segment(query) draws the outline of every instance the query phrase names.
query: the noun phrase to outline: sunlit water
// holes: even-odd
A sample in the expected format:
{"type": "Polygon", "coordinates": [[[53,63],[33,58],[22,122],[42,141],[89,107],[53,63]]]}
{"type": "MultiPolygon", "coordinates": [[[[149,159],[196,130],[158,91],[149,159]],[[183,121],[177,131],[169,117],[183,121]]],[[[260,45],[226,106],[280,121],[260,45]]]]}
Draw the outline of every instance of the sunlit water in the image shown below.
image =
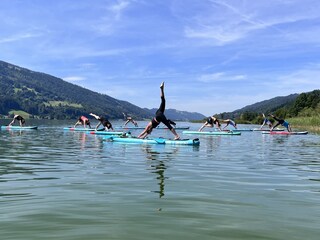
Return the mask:
{"type": "MultiPolygon", "coordinates": [[[[180,146],[125,144],[106,142],[99,136],[78,132],[63,131],[63,127],[70,126],[74,123],[58,122],[39,122],[39,130],[19,131],[0,130],[0,233],[1,239],[92,239],[96,240],[105,239],[234,239],[320,239],[320,136],[311,134],[302,136],[277,136],[263,135],[259,132],[242,132],[242,136],[200,136],[200,146],[180,146]]],[[[151,136],[173,137],[171,133],[166,130],[155,130],[151,136]]],[[[191,126],[191,130],[198,129],[200,124],[181,123],[191,126]]],[[[184,135],[179,131],[182,138],[193,137],[184,135]]],[[[137,135],[140,131],[132,131],[132,135],[137,135]]],[[[115,122],[114,125],[120,125],[124,122],[115,122]]],[[[239,126],[249,128],[254,126],[239,126]]]]}

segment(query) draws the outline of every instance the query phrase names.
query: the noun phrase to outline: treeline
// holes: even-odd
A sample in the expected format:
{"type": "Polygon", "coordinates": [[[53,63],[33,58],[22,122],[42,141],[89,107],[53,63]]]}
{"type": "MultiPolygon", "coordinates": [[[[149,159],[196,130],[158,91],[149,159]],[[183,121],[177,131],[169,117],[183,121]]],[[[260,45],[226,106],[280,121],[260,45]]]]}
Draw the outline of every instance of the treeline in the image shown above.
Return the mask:
{"type": "Polygon", "coordinates": [[[261,124],[263,120],[262,113],[266,115],[272,113],[275,115],[285,119],[299,117],[307,117],[320,116],[320,90],[316,90],[306,93],[302,93],[297,96],[294,101],[290,102],[287,104],[272,111],[268,110],[264,111],[245,111],[240,114],[234,118],[238,123],[244,123],[261,124]]]}

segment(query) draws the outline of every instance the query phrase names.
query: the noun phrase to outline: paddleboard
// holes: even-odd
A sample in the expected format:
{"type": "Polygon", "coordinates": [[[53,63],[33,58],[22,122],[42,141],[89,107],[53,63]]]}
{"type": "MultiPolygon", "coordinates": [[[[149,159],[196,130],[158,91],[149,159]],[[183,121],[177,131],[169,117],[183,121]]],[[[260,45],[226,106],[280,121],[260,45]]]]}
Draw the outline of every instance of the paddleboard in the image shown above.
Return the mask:
{"type": "MultiPolygon", "coordinates": [[[[231,130],[232,131],[236,132],[240,132],[253,131],[253,129],[233,129],[235,130],[231,130]]],[[[223,130],[224,131],[230,131],[230,130],[223,130]]]]}
{"type": "Polygon", "coordinates": [[[1,129],[12,130],[34,130],[38,128],[38,126],[22,126],[24,127],[18,126],[1,126],[1,129]]]}
{"type": "Polygon", "coordinates": [[[308,131],[292,132],[282,131],[278,132],[272,131],[273,132],[267,131],[261,133],[263,134],[278,135],[304,135],[308,134],[308,131]]]}
{"type": "MultiPolygon", "coordinates": [[[[254,128],[253,131],[270,131],[270,129],[266,129],[254,128]]],[[[277,132],[286,130],[284,129],[280,129],[276,128],[278,129],[273,129],[273,131],[277,132]]]]}
{"type": "Polygon", "coordinates": [[[120,137],[106,136],[105,139],[113,142],[126,143],[146,144],[157,144],[176,145],[199,145],[200,143],[199,139],[198,138],[194,139],[185,139],[177,140],[161,138],[149,138],[143,139],[132,137],[120,137]]]}
{"type": "MultiPolygon", "coordinates": [[[[140,129],[141,130],[145,129],[145,127],[134,127],[134,126],[132,127],[128,126],[130,127],[124,126],[126,127],[120,126],[116,127],[115,128],[115,129],[119,129],[132,130],[136,129],[136,130],[140,129]]],[[[176,130],[186,130],[190,128],[189,126],[184,126],[180,127],[172,127],[176,130]]],[[[157,127],[154,129],[160,129],[164,130],[162,129],[168,130],[168,128],[166,127],[157,127]]]]}
{"type": "Polygon", "coordinates": [[[63,128],[63,130],[76,131],[95,131],[95,128],[78,128],[70,127],[67,127],[63,128]]]}
{"type": "Polygon", "coordinates": [[[208,132],[204,131],[184,131],[181,133],[185,134],[198,135],[241,135],[241,132],[233,131],[206,131],[208,132]]]}
{"type": "Polygon", "coordinates": [[[109,131],[111,132],[105,131],[90,131],[90,134],[101,135],[123,135],[127,134],[123,132],[115,132],[109,131]]]}

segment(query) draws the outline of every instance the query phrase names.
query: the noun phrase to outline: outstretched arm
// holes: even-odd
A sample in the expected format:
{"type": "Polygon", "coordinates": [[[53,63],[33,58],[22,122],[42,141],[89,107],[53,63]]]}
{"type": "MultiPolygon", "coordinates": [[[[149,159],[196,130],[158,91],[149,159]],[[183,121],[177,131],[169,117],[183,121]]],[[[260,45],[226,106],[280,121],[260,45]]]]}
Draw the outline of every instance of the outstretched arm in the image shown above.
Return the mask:
{"type": "Polygon", "coordinates": [[[227,122],[226,126],[222,129],[225,129],[229,124],[229,122],[227,122]]]}
{"type": "Polygon", "coordinates": [[[138,138],[140,138],[144,139],[147,135],[151,133],[153,127],[152,126],[152,122],[149,122],[148,124],[143,131],[139,134],[138,138]]]}
{"type": "Polygon", "coordinates": [[[78,125],[82,123],[79,121],[78,120],[74,126],[74,128],[78,125]]]}
{"type": "Polygon", "coordinates": [[[279,122],[271,128],[270,131],[274,131],[272,130],[277,127],[277,126],[281,124],[279,122]]]}
{"type": "Polygon", "coordinates": [[[9,127],[10,126],[15,122],[15,118],[9,123],[9,127]]]}
{"type": "Polygon", "coordinates": [[[124,127],[131,121],[129,120],[127,120],[124,125],[124,127]]]}
{"type": "Polygon", "coordinates": [[[200,128],[198,131],[201,132],[203,128],[207,126],[208,124],[206,121],[200,128]]]}
{"type": "Polygon", "coordinates": [[[101,124],[101,123],[100,121],[95,128],[96,132],[98,128],[101,124]]]}

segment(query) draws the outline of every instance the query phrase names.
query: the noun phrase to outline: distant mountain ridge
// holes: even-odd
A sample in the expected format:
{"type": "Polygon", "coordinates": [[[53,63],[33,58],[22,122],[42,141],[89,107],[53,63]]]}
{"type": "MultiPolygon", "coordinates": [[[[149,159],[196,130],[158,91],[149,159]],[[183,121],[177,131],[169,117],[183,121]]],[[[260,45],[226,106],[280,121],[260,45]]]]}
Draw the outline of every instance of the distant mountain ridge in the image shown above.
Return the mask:
{"type": "Polygon", "coordinates": [[[294,103],[299,95],[300,94],[291,94],[287,96],[283,96],[275,97],[271,99],[262,101],[249,105],[246,106],[240,109],[238,109],[232,112],[226,112],[218,114],[218,117],[223,118],[230,118],[234,119],[239,118],[242,114],[246,112],[263,113],[268,113],[273,112],[283,107],[288,107],[294,104],[294,103]]]}
{"type": "Polygon", "coordinates": [[[20,110],[32,115],[44,118],[57,119],[73,118],[93,112],[100,115],[106,114],[110,118],[123,118],[122,112],[132,115],[139,118],[149,118],[151,113],[130,103],[125,101],[118,100],[107,95],[97,93],[65,81],[59,78],[40,72],[36,72],[7,63],[0,60],[0,114],[6,114],[12,110],[20,110]]]}
{"type": "MultiPolygon", "coordinates": [[[[0,61],[0,115],[8,115],[9,112],[18,111],[35,118],[62,119],[71,119],[79,117],[81,115],[87,115],[91,112],[101,115],[106,115],[111,119],[119,119],[123,118],[123,112],[137,119],[149,119],[153,117],[153,112],[149,110],[138,107],[126,101],[118,100],[107,95],[98,93],[73,84],[45,73],[37,72],[24,68],[2,61],[0,61]]],[[[167,110],[167,114],[174,113],[172,119],[177,120],[190,120],[202,115],[197,113],[191,113],[175,110],[167,110]]]]}
{"type": "MultiPolygon", "coordinates": [[[[206,118],[204,117],[207,117],[200,113],[194,112],[181,111],[174,109],[166,109],[165,112],[165,114],[168,119],[180,121],[187,121],[200,120],[206,118]]],[[[151,109],[147,109],[153,114],[158,110],[155,108],[151,109]]]]}

